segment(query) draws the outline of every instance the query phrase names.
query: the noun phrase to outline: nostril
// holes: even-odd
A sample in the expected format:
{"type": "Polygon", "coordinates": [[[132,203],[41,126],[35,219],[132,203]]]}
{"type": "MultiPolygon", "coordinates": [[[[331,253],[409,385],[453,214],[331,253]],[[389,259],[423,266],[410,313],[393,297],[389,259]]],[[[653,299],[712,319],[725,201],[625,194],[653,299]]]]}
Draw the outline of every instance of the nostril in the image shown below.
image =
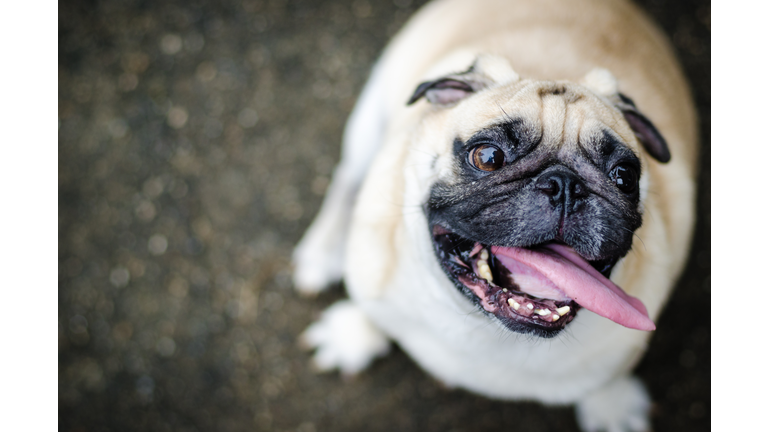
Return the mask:
{"type": "Polygon", "coordinates": [[[575,181],[577,182],[574,182],[572,191],[574,197],[584,197],[588,195],[588,192],[584,186],[581,182],[575,181]]]}
{"type": "Polygon", "coordinates": [[[537,184],[537,188],[543,192],[548,195],[553,196],[557,195],[560,191],[560,184],[556,180],[552,179],[548,179],[547,181],[541,182],[537,184]]]}

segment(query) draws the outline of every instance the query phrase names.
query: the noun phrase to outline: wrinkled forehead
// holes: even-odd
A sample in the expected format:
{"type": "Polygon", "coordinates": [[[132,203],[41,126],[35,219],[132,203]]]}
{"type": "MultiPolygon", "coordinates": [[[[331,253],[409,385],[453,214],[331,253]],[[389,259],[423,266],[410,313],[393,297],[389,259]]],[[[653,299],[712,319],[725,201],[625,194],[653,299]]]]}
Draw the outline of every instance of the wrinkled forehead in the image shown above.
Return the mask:
{"type": "Polygon", "coordinates": [[[590,150],[601,151],[598,147],[604,145],[606,140],[621,143],[633,147],[635,143],[631,130],[619,111],[584,87],[576,84],[564,82],[521,81],[510,85],[487,89],[455,107],[452,113],[456,136],[465,142],[480,131],[507,124],[512,124],[542,147],[559,147],[571,145],[591,146],[590,150]]]}

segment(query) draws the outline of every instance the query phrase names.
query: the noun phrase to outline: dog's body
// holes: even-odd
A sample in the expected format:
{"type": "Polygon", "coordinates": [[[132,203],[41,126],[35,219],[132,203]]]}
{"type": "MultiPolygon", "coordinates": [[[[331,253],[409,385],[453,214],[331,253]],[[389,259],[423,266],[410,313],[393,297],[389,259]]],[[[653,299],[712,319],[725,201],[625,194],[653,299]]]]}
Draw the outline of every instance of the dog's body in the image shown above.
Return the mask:
{"type": "Polygon", "coordinates": [[[356,373],[385,351],[391,338],[423,367],[444,383],[500,399],[532,399],[555,404],[574,403],[583,429],[645,430],[649,400],[641,384],[628,375],[643,353],[649,333],[628,328],[653,329],[650,319],[657,317],[686,259],[692,230],[696,147],[695,117],[686,83],[665,39],[635,7],[622,1],[572,0],[465,1],[447,0],[427,5],[391,43],[374,71],[348,123],[341,162],[319,216],[295,252],[296,283],[301,292],[313,293],[344,277],[351,300],[334,305],[306,333],[307,342],[318,350],[315,360],[320,368],[356,373]],[[584,270],[588,283],[568,288],[540,288],[546,293],[534,297],[514,271],[503,291],[481,270],[490,251],[495,281],[500,284],[498,268],[533,268],[550,279],[578,279],[584,270]],[[610,294],[612,284],[582,264],[608,263],[604,273],[630,296],[610,294]],[[546,273],[570,260],[560,276],[546,273]],[[594,301],[585,299],[584,291],[597,290],[594,301]],[[568,258],[574,250],[583,258],[568,258]]]}

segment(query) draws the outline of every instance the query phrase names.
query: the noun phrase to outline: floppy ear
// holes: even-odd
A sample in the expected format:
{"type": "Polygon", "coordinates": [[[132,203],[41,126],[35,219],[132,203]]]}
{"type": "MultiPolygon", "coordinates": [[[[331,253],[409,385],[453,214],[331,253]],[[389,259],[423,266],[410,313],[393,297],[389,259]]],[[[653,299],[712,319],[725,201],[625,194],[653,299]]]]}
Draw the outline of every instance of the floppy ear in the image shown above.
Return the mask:
{"type": "Polygon", "coordinates": [[[414,93],[408,101],[406,105],[411,105],[424,96],[430,103],[440,105],[448,105],[453,104],[463,99],[476,91],[470,80],[462,79],[457,75],[457,78],[447,77],[433,81],[423,82],[416,89],[414,93]]]}
{"type": "Polygon", "coordinates": [[[632,100],[618,91],[618,83],[616,79],[608,70],[601,68],[595,68],[584,77],[583,83],[597,93],[613,101],[615,105],[620,111],[640,142],[649,154],[660,162],[667,163],[671,157],[666,141],[656,128],[636,107],[632,100]]]}
{"type": "Polygon", "coordinates": [[[519,76],[513,70],[506,59],[497,56],[484,54],[478,57],[467,71],[448,75],[434,80],[421,83],[406,104],[411,105],[424,97],[431,103],[436,105],[447,106],[455,104],[474,93],[493,85],[506,83],[518,80],[519,76]]]}
{"type": "Polygon", "coordinates": [[[633,101],[619,92],[618,96],[621,101],[616,105],[621,111],[640,142],[649,154],[662,163],[666,163],[670,161],[671,155],[666,141],[653,124],[641,113],[637,109],[633,101]]]}

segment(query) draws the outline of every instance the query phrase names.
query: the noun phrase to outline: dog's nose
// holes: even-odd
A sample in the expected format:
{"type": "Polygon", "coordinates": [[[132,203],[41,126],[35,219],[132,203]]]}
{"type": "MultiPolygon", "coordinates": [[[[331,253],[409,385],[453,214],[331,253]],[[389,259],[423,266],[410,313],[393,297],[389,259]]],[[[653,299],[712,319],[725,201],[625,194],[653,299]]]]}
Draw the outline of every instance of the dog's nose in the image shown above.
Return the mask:
{"type": "Polygon", "coordinates": [[[560,205],[564,204],[568,210],[575,210],[574,206],[580,198],[586,197],[589,193],[586,187],[578,176],[571,172],[563,170],[556,170],[542,174],[536,182],[536,188],[545,194],[549,196],[551,204],[556,207],[560,205]]]}

